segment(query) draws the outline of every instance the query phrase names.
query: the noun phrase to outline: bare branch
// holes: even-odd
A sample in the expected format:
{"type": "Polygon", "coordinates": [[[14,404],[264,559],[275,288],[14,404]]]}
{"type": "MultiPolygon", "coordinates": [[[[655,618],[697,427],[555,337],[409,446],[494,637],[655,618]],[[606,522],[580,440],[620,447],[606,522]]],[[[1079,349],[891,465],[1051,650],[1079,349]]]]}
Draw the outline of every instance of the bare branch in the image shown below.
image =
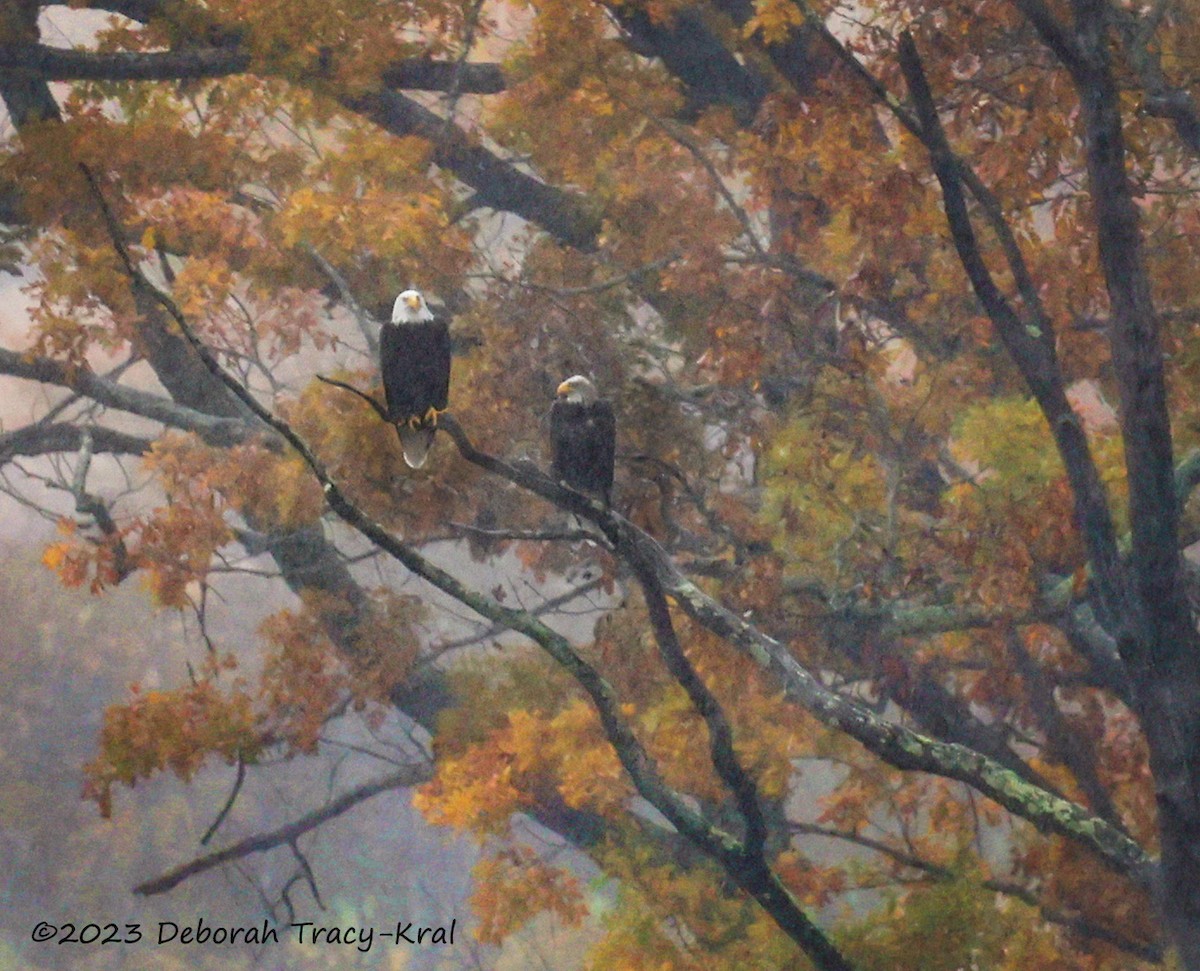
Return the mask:
{"type": "Polygon", "coordinates": [[[516,280],[494,274],[486,274],[487,278],[498,280],[508,285],[531,291],[547,293],[562,297],[570,297],[595,294],[635,281],[679,260],[679,254],[673,253],[603,280],[582,286],[568,287],[555,286],[523,279],[516,280]]]}
{"type": "Polygon", "coordinates": [[[146,897],[168,892],[188,878],[252,854],[267,851],[283,845],[292,845],[301,835],[350,810],[371,797],[390,790],[423,784],[433,776],[429,762],[413,763],[396,772],[351,790],[324,806],[279,829],[242,840],[221,850],[199,857],[156,878],[133,887],[133,892],[146,897]]]}
{"type": "MultiPolygon", "coordinates": [[[[56,453],[77,451],[81,448],[83,432],[80,426],[69,422],[43,424],[38,422],[28,426],[0,434],[0,465],[18,456],[35,456],[56,453]]],[[[90,428],[93,453],[105,453],[140,456],[150,449],[151,443],[150,439],[96,426],[90,428]]]]}
{"type": "MultiPolygon", "coordinates": [[[[237,762],[237,769],[234,783],[224,804],[200,840],[201,845],[207,845],[232,809],[241,791],[246,775],[246,761],[239,755],[237,762]]],[[[198,614],[203,626],[203,616],[198,609],[198,614]]],[[[205,632],[204,637],[207,642],[209,637],[205,632]]]]}
{"type": "Polygon", "coordinates": [[[331,263],[311,244],[302,243],[301,247],[309,254],[336,288],[342,301],[351,312],[372,356],[378,355],[379,346],[378,327],[371,326],[370,316],[356,299],[345,278],[335,266],[331,263]]]}
{"type": "MultiPolygon", "coordinates": [[[[211,444],[228,446],[248,440],[258,433],[239,419],[215,417],[175,403],[163,397],[124,386],[100,377],[86,368],[72,368],[63,363],[42,357],[31,358],[24,354],[0,348],[0,373],[36,382],[68,388],[105,406],[128,412],[168,426],[196,433],[211,444]]],[[[116,442],[113,438],[107,436],[107,441],[116,442]]]]}
{"type": "MultiPolygon", "coordinates": [[[[562,606],[601,588],[605,582],[602,576],[571,589],[536,606],[529,609],[530,614],[540,617],[552,613],[562,606]]],[[[432,655],[422,658],[421,665],[428,664],[447,652],[477,644],[500,635],[510,629],[502,625],[493,623],[483,631],[440,645],[432,655]]]]}
{"type": "Polygon", "coordinates": [[[595,534],[582,530],[561,529],[539,530],[511,530],[485,529],[469,524],[450,521],[446,524],[453,529],[481,538],[501,541],[546,542],[570,542],[593,541],[597,538],[595,534]]]}

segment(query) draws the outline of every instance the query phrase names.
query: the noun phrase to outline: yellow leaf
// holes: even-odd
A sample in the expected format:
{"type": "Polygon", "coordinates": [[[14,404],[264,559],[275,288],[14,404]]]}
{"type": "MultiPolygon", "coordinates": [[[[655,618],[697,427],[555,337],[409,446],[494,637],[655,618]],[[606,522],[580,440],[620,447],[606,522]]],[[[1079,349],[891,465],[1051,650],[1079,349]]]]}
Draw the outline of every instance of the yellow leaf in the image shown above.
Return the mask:
{"type": "Polygon", "coordinates": [[[57,571],[63,563],[66,553],[66,543],[54,543],[47,547],[43,554],[42,560],[43,564],[52,570],[57,571]]]}

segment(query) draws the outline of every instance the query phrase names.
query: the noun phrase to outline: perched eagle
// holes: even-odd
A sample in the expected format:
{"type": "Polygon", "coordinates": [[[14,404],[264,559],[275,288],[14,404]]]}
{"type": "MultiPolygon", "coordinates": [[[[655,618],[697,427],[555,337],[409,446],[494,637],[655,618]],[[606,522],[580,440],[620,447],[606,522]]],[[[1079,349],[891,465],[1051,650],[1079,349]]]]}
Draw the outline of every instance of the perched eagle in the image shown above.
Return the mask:
{"type": "Polygon", "coordinates": [[[610,403],[599,398],[594,385],[585,377],[577,375],[564,380],[557,388],[557,398],[551,409],[551,437],[554,477],[571,487],[598,496],[609,506],[614,473],[615,441],[615,417],[610,403]]]}
{"type": "Polygon", "coordinates": [[[447,321],[434,317],[420,291],[409,289],[399,294],[394,305],[390,324],[383,326],[380,336],[380,366],[389,420],[396,425],[406,463],[413,468],[420,468],[425,462],[436,433],[438,415],[447,409],[451,366],[451,345],[447,321]]]}

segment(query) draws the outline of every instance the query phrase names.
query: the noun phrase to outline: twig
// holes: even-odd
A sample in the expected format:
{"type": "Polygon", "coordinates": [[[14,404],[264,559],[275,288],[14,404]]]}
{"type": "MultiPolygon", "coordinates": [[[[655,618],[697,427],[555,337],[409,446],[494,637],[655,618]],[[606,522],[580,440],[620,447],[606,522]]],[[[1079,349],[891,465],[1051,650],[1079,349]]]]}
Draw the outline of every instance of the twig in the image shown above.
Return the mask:
{"type": "MultiPolygon", "coordinates": [[[[466,636],[439,646],[431,655],[422,658],[416,669],[418,671],[431,664],[439,657],[450,651],[470,646],[497,636],[509,629],[503,625],[493,624],[476,634],[466,636]]],[[[563,606],[600,588],[604,582],[603,576],[597,578],[550,599],[528,611],[535,616],[543,616],[554,611],[563,606]]]]}
{"type": "Polygon", "coordinates": [[[582,530],[489,530],[469,524],[450,521],[446,524],[454,529],[462,531],[481,538],[503,541],[548,542],[577,542],[597,539],[595,534],[582,530]]]}
{"type": "Polygon", "coordinates": [[[351,311],[372,356],[378,355],[379,339],[376,330],[370,326],[370,316],[357,301],[341,272],[313,246],[306,242],[300,245],[313,259],[338,290],[341,299],[351,311]]]}
{"type": "Polygon", "coordinates": [[[207,845],[230,812],[242,788],[246,774],[246,764],[240,753],[237,760],[237,771],[234,784],[223,806],[212,823],[200,839],[201,845],[207,845]]]}
{"type": "Polygon", "coordinates": [[[498,280],[503,283],[529,291],[549,293],[561,297],[583,296],[603,292],[640,278],[668,266],[681,258],[680,253],[675,252],[595,283],[572,287],[560,287],[521,279],[513,280],[494,273],[479,275],[485,278],[498,280]]]}

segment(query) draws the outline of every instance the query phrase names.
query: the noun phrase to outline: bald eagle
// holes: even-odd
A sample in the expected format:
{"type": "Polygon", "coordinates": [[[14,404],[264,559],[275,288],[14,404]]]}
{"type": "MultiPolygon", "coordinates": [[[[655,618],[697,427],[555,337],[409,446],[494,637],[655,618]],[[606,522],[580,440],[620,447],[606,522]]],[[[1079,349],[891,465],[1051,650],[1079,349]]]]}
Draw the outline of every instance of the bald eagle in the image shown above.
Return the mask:
{"type": "Polygon", "coordinates": [[[609,506],[614,473],[615,441],[615,417],[610,403],[599,398],[595,386],[585,377],[577,375],[564,380],[558,387],[550,418],[553,471],[555,478],[575,489],[595,495],[609,506]]]}
{"type": "Polygon", "coordinates": [[[447,409],[451,366],[451,348],[448,323],[434,316],[420,291],[409,289],[399,294],[393,308],[391,322],[382,328],[380,336],[380,366],[389,421],[396,424],[406,464],[413,468],[422,468],[434,439],[439,414],[447,409]]]}

